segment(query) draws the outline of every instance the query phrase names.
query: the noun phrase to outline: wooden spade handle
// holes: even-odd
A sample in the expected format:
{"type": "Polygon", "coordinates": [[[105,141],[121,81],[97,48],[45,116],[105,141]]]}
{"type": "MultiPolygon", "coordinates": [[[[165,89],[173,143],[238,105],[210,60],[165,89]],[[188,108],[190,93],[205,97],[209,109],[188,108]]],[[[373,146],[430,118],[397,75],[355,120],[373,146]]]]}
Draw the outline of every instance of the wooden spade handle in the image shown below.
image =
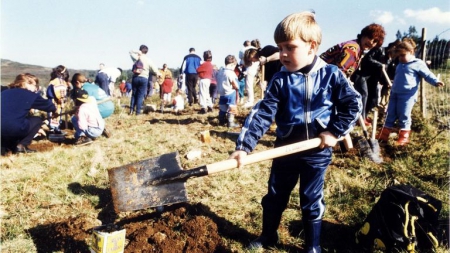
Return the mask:
{"type": "MultiPolygon", "coordinates": [[[[321,138],[315,138],[308,140],[299,142],[260,152],[246,156],[244,160],[242,161],[242,165],[246,165],[255,163],[292,154],[319,147],[321,142],[321,138]]],[[[206,164],[208,175],[239,167],[236,159],[229,159],[207,165],[206,164]]]]}
{"type": "Polygon", "coordinates": [[[261,95],[261,99],[265,98],[264,97],[264,91],[263,87],[267,88],[267,84],[264,83],[265,79],[264,81],[265,75],[265,63],[264,65],[260,65],[261,67],[261,75],[260,79],[261,95]]]}
{"type": "Polygon", "coordinates": [[[378,116],[378,110],[374,110],[372,125],[372,128],[371,139],[375,139],[376,133],[377,124],[378,116]]]}
{"type": "Polygon", "coordinates": [[[392,83],[384,67],[382,67],[382,71],[384,76],[388,83],[389,87],[392,87],[392,83]]]}

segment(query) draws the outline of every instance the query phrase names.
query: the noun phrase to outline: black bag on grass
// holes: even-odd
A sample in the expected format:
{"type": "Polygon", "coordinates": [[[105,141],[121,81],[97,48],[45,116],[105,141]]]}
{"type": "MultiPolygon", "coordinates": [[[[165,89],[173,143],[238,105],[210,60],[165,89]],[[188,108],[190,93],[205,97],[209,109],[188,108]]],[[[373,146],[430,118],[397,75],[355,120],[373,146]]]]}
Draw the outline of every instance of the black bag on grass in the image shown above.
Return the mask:
{"type": "Polygon", "coordinates": [[[438,247],[437,233],[438,227],[438,217],[442,206],[442,202],[415,188],[409,185],[397,185],[388,188],[382,192],[381,196],[365,220],[363,225],[360,230],[356,233],[356,243],[366,249],[393,250],[405,250],[409,252],[413,252],[417,249],[424,250],[432,249],[438,247]]]}

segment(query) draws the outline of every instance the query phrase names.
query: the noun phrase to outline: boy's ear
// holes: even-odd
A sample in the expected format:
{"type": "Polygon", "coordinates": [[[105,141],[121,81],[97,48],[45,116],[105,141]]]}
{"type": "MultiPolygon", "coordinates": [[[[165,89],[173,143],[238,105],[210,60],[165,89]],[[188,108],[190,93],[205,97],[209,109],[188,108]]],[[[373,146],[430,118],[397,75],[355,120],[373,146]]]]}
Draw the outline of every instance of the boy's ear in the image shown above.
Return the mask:
{"type": "Polygon", "coordinates": [[[310,50],[315,53],[316,51],[317,53],[318,47],[318,43],[315,41],[311,41],[310,44],[310,50]]]}

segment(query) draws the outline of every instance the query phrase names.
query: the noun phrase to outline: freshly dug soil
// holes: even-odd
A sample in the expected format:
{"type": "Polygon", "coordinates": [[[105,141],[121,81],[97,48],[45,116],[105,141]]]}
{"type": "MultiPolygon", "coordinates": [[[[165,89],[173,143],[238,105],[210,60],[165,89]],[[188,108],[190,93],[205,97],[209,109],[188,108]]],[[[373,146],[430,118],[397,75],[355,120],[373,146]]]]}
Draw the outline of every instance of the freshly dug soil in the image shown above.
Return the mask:
{"type": "MultiPolygon", "coordinates": [[[[174,252],[197,253],[220,252],[232,252],[225,248],[218,230],[218,226],[207,214],[208,210],[201,204],[194,205],[186,204],[179,205],[165,208],[165,211],[148,213],[143,214],[138,212],[123,218],[115,224],[119,229],[126,229],[125,252],[174,252]]],[[[90,252],[89,247],[91,239],[93,228],[100,225],[98,220],[83,216],[77,216],[46,223],[33,228],[28,231],[31,235],[39,252],[52,252],[56,251],[71,252],[90,252]]]]}

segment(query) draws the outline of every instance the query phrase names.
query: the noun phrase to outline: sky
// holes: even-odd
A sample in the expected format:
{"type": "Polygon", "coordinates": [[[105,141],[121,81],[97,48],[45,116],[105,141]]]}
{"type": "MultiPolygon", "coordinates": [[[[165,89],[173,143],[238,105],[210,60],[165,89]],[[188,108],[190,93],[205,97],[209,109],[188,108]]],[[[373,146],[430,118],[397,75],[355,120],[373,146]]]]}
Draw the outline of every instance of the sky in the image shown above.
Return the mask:
{"type": "Polygon", "coordinates": [[[384,46],[395,40],[397,31],[406,32],[410,26],[415,26],[419,36],[426,28],[426,39],[433,39],[437,36],[444,39],[450,39],[450,0],[399,0],[353,1],[317,0],[313,1],[295,0],[230,0],[226,1],[204,0],[43,0],[37,1],[23,0],[1,0],[1,15],[0,46],[1,58],[19,62],[47,67],[55,67],[60,64],[73,69],[96,70],[101,62],[108,66],[131,70],[132,62],[128,51],[136,50],[143,44],[149,47],[148,56],[159,69],[165,63],[171,68],[179,68],[185,55],[189,53],[189,48],[194,47],[201,58],[204,51],[211,50],[213,55],[213,63],[223,67],[225,57],[230,54],[237,57],[244,40],[260,39],[261,45],[276,45],[273,39],[274,29],[283,18],[292,13],[313,9],[322,31],[323,38],[318,53],[322,53],[335,44],[356,38],[362,28],[372,23],[377,23],[383,25],[387,33],[384,46]]]}

